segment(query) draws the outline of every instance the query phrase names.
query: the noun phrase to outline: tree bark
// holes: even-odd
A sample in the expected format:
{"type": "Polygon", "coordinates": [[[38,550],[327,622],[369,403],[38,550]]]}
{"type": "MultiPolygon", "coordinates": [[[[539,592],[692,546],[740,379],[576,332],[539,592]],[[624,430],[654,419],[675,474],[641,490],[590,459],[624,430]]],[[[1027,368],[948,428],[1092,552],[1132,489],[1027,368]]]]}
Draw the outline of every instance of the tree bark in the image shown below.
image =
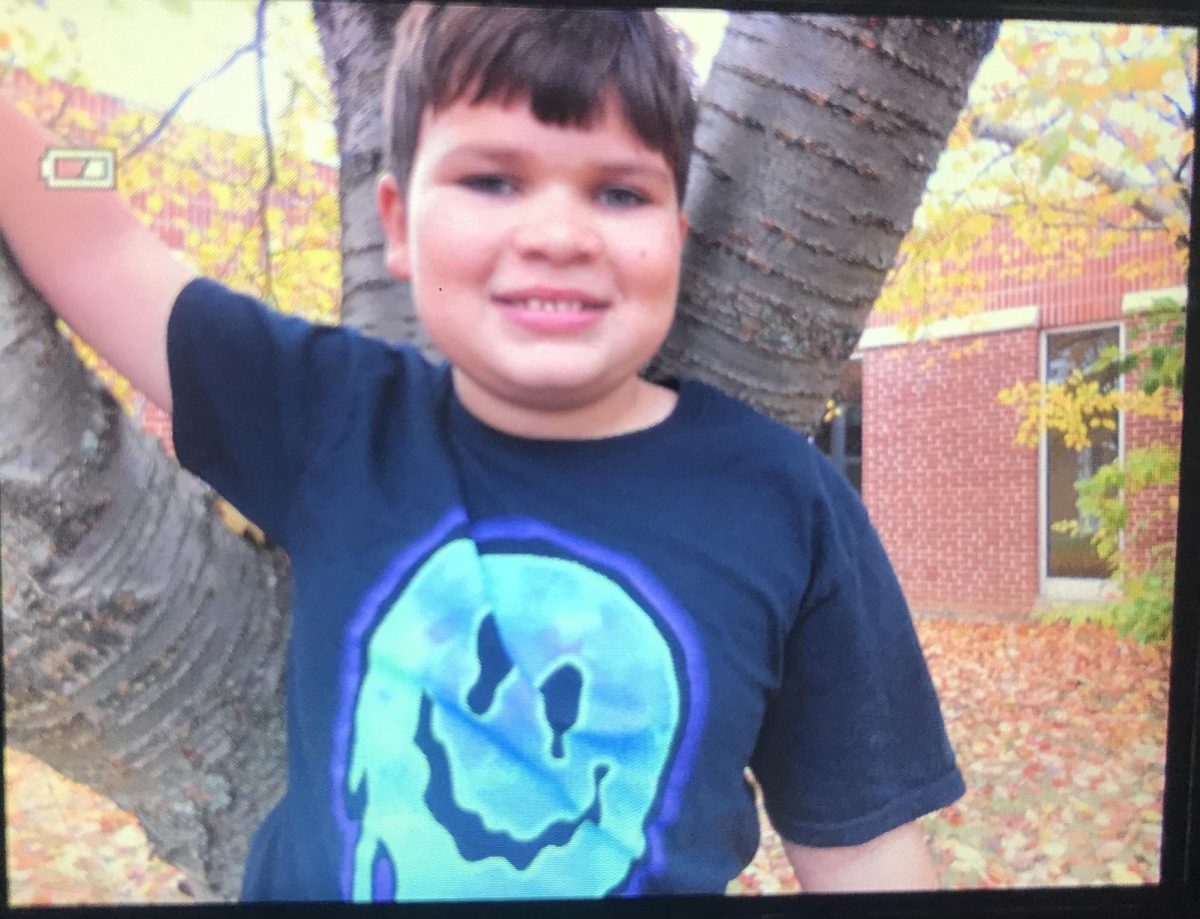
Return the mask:
{"type": "MultiPolygon", "coordinates": [[[[134,427],[76,359],[44,303],[25,285],[6,253],[0,252],[0,476],[7,740],[136,813],[158,853],[190,874],[200,897],[235,898],[250,834],[282,790],[285,769],[281,704],[290,575],[282,554],[237,539],[210,512],[213,493],[179,468],[134,427]]],[[[654,371],[699,375],[800,428],[811,423],[859,334],[988,41],[987,30],[950,24],[736,14],[705,94],[688,206],[692,220],[679,321],[654,371]]],[[[381,160],[380,86],[398,6],[318,2],[313,10],[338,102],[345,321],[378,336],[431,348],[416,322],[406,290],[384,270],[382,234],[375,217],[374,182],[381,160]]]]}
{"type": "Polygon", "coordinates": [[[337,105],[336,123],[340,169],[339,194],[341,209],[343,266],[342,321],[366,333],[393,342],[413,342],[429,359],[441,359],[415,315],[407,283],[398,282],[384,267],[384,239],[377,215],[375,191],[383,160],[384,132],[381,89],[392,42],[393,26],[406,5],[399,3],[364,4],[313,0],[314,17],[337,105]]]}
{"type": "Polygon", "coordinates": [[[2,559],[6,742],[36,756],[74,780],[96,788],[139,817],[156,852],[188,873],[199,896],[235,897],[251,830],[283,789],[283,731],[281,695],[290,575],[282,552],[258,549],[227,530],[209,510],[215,494],[165,455],[155,440],[137,429],[77,358],[47,308],[17,273],[6,248],[0,252],[0,529],[2,559]]]}
{"type": "Polygon", "coordinates": [[[732,16],[703,93],[686,206],[690,220],[677,320],[651,372],[655,377],[681,374],[701,378],[805,432],[817,422],[882,286],[980,63],[995,38],[996,24],[749,13],[732,16]]]}

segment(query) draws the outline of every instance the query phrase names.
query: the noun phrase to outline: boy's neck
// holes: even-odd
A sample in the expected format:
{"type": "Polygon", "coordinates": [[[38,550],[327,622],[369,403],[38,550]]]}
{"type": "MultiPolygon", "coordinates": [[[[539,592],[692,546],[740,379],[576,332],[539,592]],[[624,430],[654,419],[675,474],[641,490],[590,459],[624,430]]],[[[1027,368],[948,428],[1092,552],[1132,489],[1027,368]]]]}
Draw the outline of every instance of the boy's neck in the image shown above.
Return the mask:
{"type": "Polygon", "coordinates": [[[577,407],[553,408],[516,404],[498,397],[476,383],[456,368],[452,368],[452,382],[459,401],[473,417],[492,428],[517,437],[548,440],[577,440],[610,437],[646,429],[664,421],[674,409],[678,396],[675,390],[635,377],[599,399],[577,407]]]}

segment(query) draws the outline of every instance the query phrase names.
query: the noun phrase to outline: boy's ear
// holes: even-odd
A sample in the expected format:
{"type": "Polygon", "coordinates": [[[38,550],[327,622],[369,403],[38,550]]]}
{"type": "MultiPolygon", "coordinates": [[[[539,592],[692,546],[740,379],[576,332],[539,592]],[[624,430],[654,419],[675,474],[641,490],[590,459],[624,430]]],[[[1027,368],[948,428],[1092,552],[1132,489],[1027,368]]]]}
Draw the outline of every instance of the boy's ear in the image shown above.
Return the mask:
{"type": "Polygon", "coordinates": [[[378,212],[385,239],[385,266],[392,275],[400,280],[409,280],[411,276],[405,200],[394,175],[389,172],[382,174],[377,183],[376,191],[378,212]]]}
{"type": "Polygon", "coordinates": [[[681,244],[686,244],[689,224],[687,213],[681,207],[679,214],[679,227],[681,244]]]}

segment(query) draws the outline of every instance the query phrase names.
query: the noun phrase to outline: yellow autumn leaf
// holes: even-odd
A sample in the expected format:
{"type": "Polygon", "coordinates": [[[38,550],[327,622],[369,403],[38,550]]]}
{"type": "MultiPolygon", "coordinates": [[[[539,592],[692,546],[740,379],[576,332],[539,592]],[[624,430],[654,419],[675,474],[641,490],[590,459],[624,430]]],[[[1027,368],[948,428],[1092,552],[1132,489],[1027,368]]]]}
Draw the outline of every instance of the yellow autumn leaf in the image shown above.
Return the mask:
{"type": "Polygon", "coordinates": [[[1109,874],[1114,883],[1119,884],[1140,884],[1144,883],[1143,879],[1123,865],[1115,865],[1111,867],[1109,874]]]}
{"type": "Polygon", "coordinates": [[[70,126],[84,132],[94,132],[96,129],[96,122],[90,113],[84,110],[75,109],[71,111],[69,122],[70,126]]]}
{"type": "Polygon", "coordinates": [[[1130,85],[1134,90],[1148,91],[1160,88],[1168,65],[1168,61],[1161,59],[1141,60],[1132,62],[1130,68],[1130,85]]]}
{"type": "Polygon", "coordinates": [[[260,546],[264,544],[266,540],[262,531],[231,504],[223,499],[218,498],[213,501],[213,509],[224,524],[233,532],[250,540],[260,546]]]}
{"type": "Polygon", "coordinates": [[[950,840],[950,846],[955,862],[964,869],[980,874],[984,873],[987,868],[987,863],[983,854],[977,849],[958,840],[950,840]]]}

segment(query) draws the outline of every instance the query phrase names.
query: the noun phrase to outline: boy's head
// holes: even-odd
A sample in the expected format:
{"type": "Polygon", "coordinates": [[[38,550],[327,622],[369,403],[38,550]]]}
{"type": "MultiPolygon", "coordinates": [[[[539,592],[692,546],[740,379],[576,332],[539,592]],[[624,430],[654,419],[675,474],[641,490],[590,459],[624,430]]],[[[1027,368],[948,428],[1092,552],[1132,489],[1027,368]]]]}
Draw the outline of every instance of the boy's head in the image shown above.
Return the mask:
{"type": "Polygon", "coordinates": [[[691,88],[692,71],[676,33],[653,10],[601,10],[499,7],[412,2],[398,20],[385,85],[384,110],[386,171],[394,175],[402,189],[408,181],[424,112],[441,110],[455,102],[527,102],[538,120],[557,125],[587,126],[596,120],[607,91],[612,90],[623,106],[623,117],[645,145],[661,153],[673,169],[678,202],[683,201],[697,115],[691,88]]]}
{"type": "Polygon", "coordinates": [[[476,416],[506,430],[596,436],[603,430],[632,430],[664,406],[663,391],[651,392],[637,374],[661,347],[673,321],[687,221],[681,207],[695,119],[689,67],[672,31],[654,13],[439,6],[413,2],[398,21],[385,103],[388,166],[377,184],[378,209],[387,244],[385,263],[391,274],[408,282],[416,312],[432,341],[453,366],[456,393],[476,416]]]}

